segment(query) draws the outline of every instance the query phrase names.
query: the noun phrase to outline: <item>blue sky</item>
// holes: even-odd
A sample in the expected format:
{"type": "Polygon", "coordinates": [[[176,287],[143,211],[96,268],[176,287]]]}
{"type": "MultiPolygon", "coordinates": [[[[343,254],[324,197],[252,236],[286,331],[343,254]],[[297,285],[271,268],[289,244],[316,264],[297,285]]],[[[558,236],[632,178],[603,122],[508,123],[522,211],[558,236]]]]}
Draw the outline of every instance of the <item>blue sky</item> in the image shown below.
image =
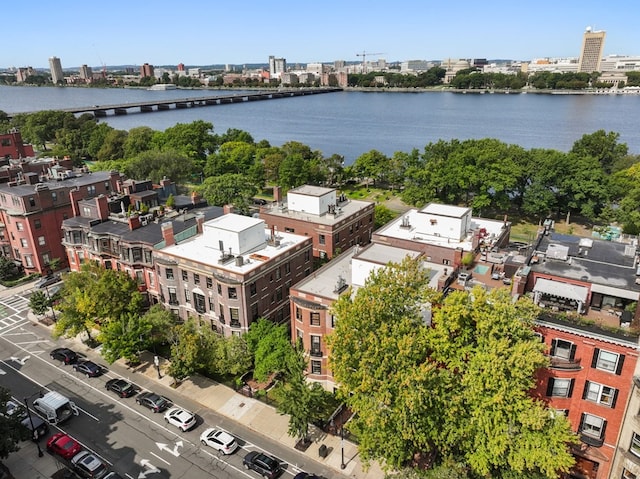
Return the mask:
{"type": "Polygon", "coordinates": [[[371,59],[384,58],[388,61],[419,60],[437,60],[447,58],[475,58],[529,60],[534,58],[578,56],[583,32],[587,26],[607,31],[604,54],[640,55],[640,1],[620,0],[614,3],[590,0],[542,0],[523,2],[516,0],[455,0],[451,1],[413,0],[324,0],[313,2],[303,0],[257,1],[138,0],[78,1],[31,0],[13,2],[4,10],[12,15],[3,22],[4,47],[0,49],[0,68],[26,66],[47,67],[50,55],[60,57],[64,68],[75,68],[85,63],[91,66],[129,64],[174,65],[181,62],[188,65],[267,63],[269,55],[285,58],[289,64],[336,60],[359,61],[356,53],[372,52],[371,59]]]}

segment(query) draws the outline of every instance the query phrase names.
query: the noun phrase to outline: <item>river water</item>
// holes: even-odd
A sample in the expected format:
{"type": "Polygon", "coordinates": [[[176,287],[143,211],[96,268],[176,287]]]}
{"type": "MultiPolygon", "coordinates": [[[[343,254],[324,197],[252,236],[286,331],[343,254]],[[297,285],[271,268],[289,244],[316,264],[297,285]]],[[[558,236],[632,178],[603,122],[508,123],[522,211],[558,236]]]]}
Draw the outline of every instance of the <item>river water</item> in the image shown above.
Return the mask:
{"type": "MultiPolygon", "coordinates": [[[[196,120],[211,122],[216,133],[223,133],[230,128],[248,131],[256,141],[265,139],[275,146],[291,141],[298,141],[328,156],[335,153],[344,156],[347,165],[360,155],[374,149],[388,155],[398,151],[410,152],[414,148],[422,150],[426,144],[440,140],[494,138],[526,148],[548,148],[566,151],[584,134],[602,129],[619,133],[621,142],[627,143],[631,154],[640,154],[640,131],[637,120],[640,109],[640,95],[562,95],[530,94],[465,94],[449,92],[354,92],[350,91],[237,104],[230,104],[146,113],[133,113],[101,119],[115,128],[127,130],[139,126],[148,126],[156,130],[163,130],[178,123],[189,123],[196,120]]],[[[150,91],[143,89],[106,89],[43,87],[0,87],[0,110],[11,113],[93,105],[107,105],[157,99],[192,98],[238,92],[226,90],[184,90],[150,91]]]]}

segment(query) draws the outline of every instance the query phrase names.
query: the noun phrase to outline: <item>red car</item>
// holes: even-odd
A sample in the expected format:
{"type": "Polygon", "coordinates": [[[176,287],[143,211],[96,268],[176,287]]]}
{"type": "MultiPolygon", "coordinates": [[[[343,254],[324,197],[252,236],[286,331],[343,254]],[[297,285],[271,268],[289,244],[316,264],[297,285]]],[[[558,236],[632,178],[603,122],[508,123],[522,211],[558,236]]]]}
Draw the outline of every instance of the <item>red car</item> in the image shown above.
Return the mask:
{"type": "Polygon", "coordinates": [[[58,455],[65,459],[70,459],[80,452],[82,451],[82,446],[76,441],[68,435],[61,433],[55,433],[48,441],[46,446],[48,451],[58,455]]]}

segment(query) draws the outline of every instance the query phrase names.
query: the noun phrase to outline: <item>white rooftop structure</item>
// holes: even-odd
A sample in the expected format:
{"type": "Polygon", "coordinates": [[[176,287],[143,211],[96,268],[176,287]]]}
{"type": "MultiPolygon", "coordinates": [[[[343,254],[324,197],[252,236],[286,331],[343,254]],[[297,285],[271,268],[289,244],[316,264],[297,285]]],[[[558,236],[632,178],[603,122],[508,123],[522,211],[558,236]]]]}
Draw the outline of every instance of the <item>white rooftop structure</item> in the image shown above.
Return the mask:
{"type": "Polygon", "coordinates": [[[471,251],[473,247],[473,235],[482,230],[484,238],[498,238],[502,233],[506,222],[472,217],[472,210],[469,208],[431,203],[420,210],[414,209],[408,211],[398,218],[376,231],[376,235],[385,236],[417,242],[453,248],[461,248],[465,251],[471,251]]]}
{"type": "Polygon", "coordinates": [[[274,232],[265,228],[265,220],[234,214],[227,214],[203,223],[203,234],[195,236],[188,240],[163,248],[159,253],[178,257],[203,264],[209,264],[226,271],[245,274],[260,267],[266,262],[273,258],[293,249],[300,244],[307,240],[307,237],[283,232],[274,232]]]}

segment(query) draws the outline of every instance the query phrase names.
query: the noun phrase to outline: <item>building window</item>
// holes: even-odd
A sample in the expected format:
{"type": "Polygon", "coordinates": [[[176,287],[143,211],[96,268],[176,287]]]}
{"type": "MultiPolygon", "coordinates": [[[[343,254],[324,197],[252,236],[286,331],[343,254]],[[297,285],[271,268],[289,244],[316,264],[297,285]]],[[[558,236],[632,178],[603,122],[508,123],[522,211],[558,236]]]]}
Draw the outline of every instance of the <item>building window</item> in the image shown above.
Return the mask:
{"type": "Polygon", "coordinates": [[[255,280],[253,283],[252,281],[249,285],[250,296],[254,297],[257,293],[257,286],[255,280]]]}
{"type": "Polygon", "coordinates": [[[185,297],[185,301],[188,305],[189,304],[191,303],[191,299],[189,290],[187,289],[184,290],[185,297]]]}
{"type": "Polygon", "coordinates": [[[182,270],[181,273],[183,282],[184,281],[188,281],[188,272],[186,270],[182,270]]]}
{"type": "Polygon", "coordinates": [[[200,278],[199,274],[194,273],[193,276],[194,285],[195,284],[200,284],[200,278]]]}
{"type": "Polygon", "coordinates": [[[289,275],[291,271],[291,267],[290,262],[286,262],[284,266],[286,276],[287,275],[289,275]]]}
{"type": "Polygon", "coordinates": [[[615,407],[615,403],[617,398],[617,389],[594,382],[586,381],[583,398],[612,408],[615,407]]]}
{"type": "Polygon", "coordinates": [[[228,297],[231,299],[237,299],[237,291],[235,287],[228,287],[228,297]]]}
{"type": "Polygon", "coordinates": [[[150,271],[148,273],[148,281],[150,286],[155,286],[155,276],[154,272],[150,271]]]}
{"type": "Polygon", "coordinates": [[[321,347],[321,340],[320,336],[316,335],[311,335],[311,349],[310,354],[313,356],[322,356],[321,347]]]}
{"type": "Polygon", "coordinates": [[[166,278],[172,280],[174,279],[174,275],[173,270],[172,268],[166,268],[165,270],[166,278]]]}
{"type": "Polygon", "coordinates": [[[168,288],[169,300],[169,304],[172,305],[177,305],[179,304],[177,298],[177,292],[175,288],[170,288],[172,287],[168,288]]]}
{"type": "Polygon", "coordinates": [[[32,257],[27,255],[24,258],[26,265],[28,268],[32,268],[34,266],[33,262],[32,257]]]}
{"type": "Polygon", "coordinates": [[[278,287],[276,290],[276,300],[278,301],[282,301],[283,297],[283,292],[282,287],[278,287]]]}
{"type": "Polygon", "coordinates": [[[331,323],[331,328],[335,328],[336,320],[335,321],[335,316],[332,314],[330,319],[331,323]]]}
{"type": "Polygon", "coordinates": [[[24,226],[22,222],[16,222],[16,227],[18,231],[24,231],[24,226]]]}
{"type": "Polygon", "coordinates": [[[290,233],[295,233],[295,232],[294,228],[286,227],[284,228],[285,232],[290,233]]]}
{"type": "Polygon", "coordinates": [[[229,308],[230,314],[230,326],[233,327],[240,327],[239,313],[239,309],[237,308],[229,308]]]}
{"type": "Polygon", "coordinates": [[[35,219],[34,222],[34,228],[36,229],[40,229],[41,227],[41,220],[39,219],[35,219]]]}
{"type": "Polygon", "coordinates": [[[57,202],[57,193],[55,192],[51,192],[51,198],[53,202],[57,202]]]}
{"type": "Polygon", "coordinates": [[[319,237],[319,244],[321,245],[325,245],[326,243],[325,236],[324,234],[320,234],[319,237]]]}
{"type": "Polygon", "coordinates": [[[206,285],[207,289],[212,289],[213,285],[213,283],[212,278],[208,277],[206,279],[206,285]]]}
{"type": "Polygon", "coordinates": [[[38,239],[38,244],[41,246],[45,246],[46,244],[45,237],[43,236],[39,236],[38,239]]]}
{"type": "Polygon", "coordinates": [[[302,345],[303,345],[304,338],[304,334],[302,330],[296,328],[296,330],[297,344],[302,345]]]}
{"type": "Polygon", "coordinates": [[[310,324],[313,326],[320,326],[320,313],[318,312],[311,312],[310,317],[310,324]]]}
{"type": "Polygon", "coordinates": [[[640,457],[640,434],[634,431],[633,436],[631,439],[631,446],[628,451],[639,457],[640,457]]]}
{"type": "Polygon", "coordinates": [[[620,375],[624,361],[624,355],[602,350],[596,348],[594,351],[594,355],[592,361],[592,367],[609,372],[613,372],[618,375],[620,375]]]}
{"type": "Polygon", "coordinates": [[[251,320],[253,321],[257,321],[259,317],[258,303],[253,303],[251,306],[251,320]]]}
{"type": "Polygon", "coordinates": [[[308,250],[306,250],[304,254],[304,258],[305,262],[308,262],[310,259],[310,251],[308,250]]]}
{"type": "Polygon", "coordinates": [[[338,231],[335,235],[335,243],[339,243],[340,239],[340,234],[338,231]]]}
{"type": "Polygon", "coordinates": [[[575,355],[576,349],[576,345],[568,341],[560,339],[553,339],[551,346],[550,355],[554,357],[564,359],[569,361],[573,360],[575,355]]]}
{"type": "Polygon", "coordinates": [[[580,426],[580,432],[584,435],[599,439],[603,438],[603,434],[605,426],[605,419],[590,414],[584,413],[582,415],[582,420],[580,426]]]}
{"type": "Polygon", "coordinates": [[[563,379],[550,377],[549,380],[547,390],[547,396],[554,397],[571,397],[573,388],[573,379],[563,379]]]}
{"type": "Polygon", "coordinates": [[[302,310],[298,307],[296,306],[295,310],[296,320],[298,321],[302,321],[302,310]]]}
{"type": "MultiPolygon", "coordinates": [[[[637,476],[625,468],[622,473],[622,479],[637,479],[637,476]]],[[[636,454],[635,451],[634,454],[636,454]]]]}
{"type": "Polygon", "coordinates": [[[221,284],[218,283],[217,285],[217,289],[218,295],[222,295],[222,288],[221,284]]]}
{"type": "Polygon", "coordinates": [[[26,238],[21,238],[20,241],[21,245],[23,248],[27,248],[28,246],[28,242],[26,238]]]}
{"type": "Polygon", "coordinates": [[[275,271],[275,278],[276,280],[280,280],[281,278],[281,269],[279,266],[275,271]]]}
{"type": "Polygon", "coordinates": [[[206,311],[206,301],[204,296],[196,293],[193,293],[194,306],[195,310],[199,313],[205,313],[206,311]]]}
{"type": "Polygon", "coordinates": [[[306,277],[310,275],[311,271],[311,269],[310,268],[306,268],[304,271],[304,276],[306,277]]]}
{"type": "Polygon", "coordinates": [[[50,261],[50,258],[49,253],[43,253],[42,256],[42,262],[47,265],[49,265],[50,261]]]}
{"type": "Polygon", "coordinates": [[[312,360],[311,363],[311,373],[313,374],[320,375],[321,373],[321,361],[317,360],[312,360]]]}
{"type": "Polygon", "coordinates": [[[219,305],[219,306],[219,320],[223,325],[225,322],[224,308],[222,304],[219,305]]]}

